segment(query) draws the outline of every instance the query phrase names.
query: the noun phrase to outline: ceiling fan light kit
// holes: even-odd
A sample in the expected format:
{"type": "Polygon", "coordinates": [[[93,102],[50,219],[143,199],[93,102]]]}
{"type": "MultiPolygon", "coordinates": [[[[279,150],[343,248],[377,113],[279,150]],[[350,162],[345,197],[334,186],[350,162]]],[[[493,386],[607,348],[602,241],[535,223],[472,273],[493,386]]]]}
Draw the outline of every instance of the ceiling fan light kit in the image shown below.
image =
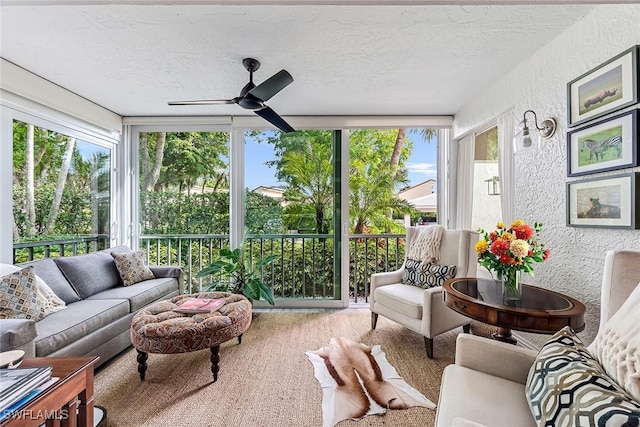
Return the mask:
{"type": "Polygon", "coordinates": [[[275,74],[260,84],[256,86],[253,80],[253,73],[260,68],[260,62],[252,58],[245,58],[242,63],[250,74],[249,82],[242,89],[239,96],[231,99],[213,100],[204,100],[172,101],[167,104],[172,105],[212,105],[237,104],[243,108],[252,111],[284,132],[291,132],[296,131],[288,123],[273,110],[264,104],[267,101],[291,83],[293,82],[292,76],[284,69],[275,74]]]}

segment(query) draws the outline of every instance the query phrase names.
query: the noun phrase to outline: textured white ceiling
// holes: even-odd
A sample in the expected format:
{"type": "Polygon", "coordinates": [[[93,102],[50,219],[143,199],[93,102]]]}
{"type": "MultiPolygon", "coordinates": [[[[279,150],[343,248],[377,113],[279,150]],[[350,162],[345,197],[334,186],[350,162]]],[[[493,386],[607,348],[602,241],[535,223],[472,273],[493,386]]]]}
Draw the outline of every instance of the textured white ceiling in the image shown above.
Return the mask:
{"type": "Polygon", "coordinates": [[[248,80],[248,73],[241,64],[242,57],[254,57],[263,63],[253,77],[258,84],[283,68],[293,74],[294,82],[266,103],[282,115],[427,115],[454,114],[484,88],[490,85],[591,10],[594,5],[423,5],[351,6],[296,5],[175,5],[79,5],[1,6],[1,57],[123,116],[176,115],[253,115],[237,105],[211,106],[167,106],[169,100],[233,98],[248,80]]]}

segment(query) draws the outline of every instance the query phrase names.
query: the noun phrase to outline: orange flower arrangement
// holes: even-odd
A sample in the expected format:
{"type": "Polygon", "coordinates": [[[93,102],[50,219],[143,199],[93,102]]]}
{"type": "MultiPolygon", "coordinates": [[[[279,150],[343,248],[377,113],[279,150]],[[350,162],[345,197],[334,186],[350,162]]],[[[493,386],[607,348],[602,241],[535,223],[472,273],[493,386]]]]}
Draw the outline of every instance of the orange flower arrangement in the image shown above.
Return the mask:
{"type": "Polygon", "coordinates": [[[534,223],[533,227],[518,219],[507,229],[503,222],[498,222],[494,231],[488,232],[482,229],[477,229],[483,238],[476,243],[475,247],[479,263],[490,271],[496,273],[499,279],[513,276],[516,271],[523,271],[533,276],[533,262],[544,262],[550,256],[550,251],[545,248],[545,244],[538,242],[543,223],[534,223]]]}

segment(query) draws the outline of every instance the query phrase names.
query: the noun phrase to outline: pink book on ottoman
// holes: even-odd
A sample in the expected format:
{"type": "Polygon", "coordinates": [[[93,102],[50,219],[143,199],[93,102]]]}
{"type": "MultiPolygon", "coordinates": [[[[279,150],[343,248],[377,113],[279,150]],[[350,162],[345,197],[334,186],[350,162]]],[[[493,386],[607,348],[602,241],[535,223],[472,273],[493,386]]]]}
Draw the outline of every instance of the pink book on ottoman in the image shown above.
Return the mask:
{"type": "Polygon", "coordinates": [[[225,304],[225,299],[221,298],[212,299],[208,298],[190,298],[178,306],[173,309],[173,311],[183,313],[189,314],[202,313],[208,313],[213,312],[217,310],[225,304]]]}

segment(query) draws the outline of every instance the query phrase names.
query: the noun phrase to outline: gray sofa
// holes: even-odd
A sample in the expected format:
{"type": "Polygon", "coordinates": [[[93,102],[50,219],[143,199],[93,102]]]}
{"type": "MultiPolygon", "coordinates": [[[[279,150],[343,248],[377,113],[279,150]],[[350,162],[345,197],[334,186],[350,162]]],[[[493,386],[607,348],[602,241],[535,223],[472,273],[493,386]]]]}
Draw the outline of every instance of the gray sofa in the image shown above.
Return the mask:
{"type": "Polygon", "coordinates": [[[167,299],[183,293],[183,271],[181,267],[163,266],[149,266],[155,278],[124,287],[110,252],[127,252],[131,251],[126,245],[84,255],[44,259],[21,264],[21,266],[33,266],[36,274],[42,278],[58,297],[65,301],[67,308],[51,314],[39,321],[16,319],[0,320],[0,351],[23,349],[27,356],[71,356],[100,355],[99,366],[131,345],[129,330],[132,318],[139,309],[157,301],[167,299]]]}

